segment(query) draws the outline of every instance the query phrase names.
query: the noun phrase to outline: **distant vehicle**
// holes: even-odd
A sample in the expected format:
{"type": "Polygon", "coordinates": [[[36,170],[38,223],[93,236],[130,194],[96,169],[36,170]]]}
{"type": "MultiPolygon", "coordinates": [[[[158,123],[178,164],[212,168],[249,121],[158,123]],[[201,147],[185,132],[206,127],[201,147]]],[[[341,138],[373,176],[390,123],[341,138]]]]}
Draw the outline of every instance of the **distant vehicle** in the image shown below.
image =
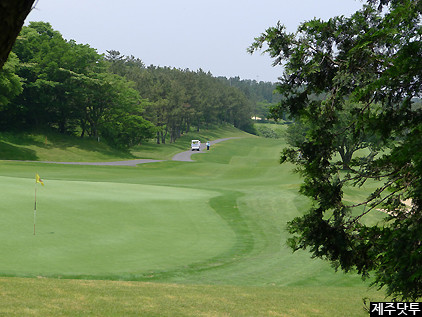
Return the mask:
{"type": "Polygon", "coordinates": [[[200,147],[201,143],[199,140],[192,140],[191,143],[191,150],[193,151],[195,150],[200,151],[200,147]]]}

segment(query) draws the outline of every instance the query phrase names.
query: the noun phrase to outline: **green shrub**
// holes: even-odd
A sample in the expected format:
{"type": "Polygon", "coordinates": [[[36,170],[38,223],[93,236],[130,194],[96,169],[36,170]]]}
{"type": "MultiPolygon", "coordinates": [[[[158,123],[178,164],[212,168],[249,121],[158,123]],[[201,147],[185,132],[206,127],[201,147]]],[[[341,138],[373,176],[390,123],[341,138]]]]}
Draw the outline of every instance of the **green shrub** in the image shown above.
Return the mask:
{"type": "Polygon", "coordinates": [[[255,124],[256,132],[257,130],[257,135],[263,137],[268,138],[272,138],[276,139],[284,137],[283,136],[283,129],[279,125],[259,124],[255,124]]]}

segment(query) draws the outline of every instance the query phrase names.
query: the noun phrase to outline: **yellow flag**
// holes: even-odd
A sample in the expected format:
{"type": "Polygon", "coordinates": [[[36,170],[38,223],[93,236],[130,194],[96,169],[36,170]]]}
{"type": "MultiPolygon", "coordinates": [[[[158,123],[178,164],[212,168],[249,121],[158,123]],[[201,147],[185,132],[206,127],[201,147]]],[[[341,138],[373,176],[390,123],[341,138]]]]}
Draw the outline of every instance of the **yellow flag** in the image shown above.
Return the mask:
{"type": "Polygon", "coordinates": [[[44,186],[43,180],[42,180],[38,174],[37,172],[36,175],[36,183],[39,183],[43,185],[44,186]]]}

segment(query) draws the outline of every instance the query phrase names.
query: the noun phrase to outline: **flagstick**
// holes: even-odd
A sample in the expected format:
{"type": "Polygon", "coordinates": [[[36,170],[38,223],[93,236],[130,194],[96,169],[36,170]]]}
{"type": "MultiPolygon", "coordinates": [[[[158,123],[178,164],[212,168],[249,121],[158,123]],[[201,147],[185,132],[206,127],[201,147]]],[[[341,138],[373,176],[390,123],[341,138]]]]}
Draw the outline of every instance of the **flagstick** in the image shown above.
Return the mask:
{"type": "Polygon", "coordinates": [[[35,183],[35,194],[34,209],[34,235],[36,234],[35,230],[36,218],[36,191],[37,187],[35,183]]]}

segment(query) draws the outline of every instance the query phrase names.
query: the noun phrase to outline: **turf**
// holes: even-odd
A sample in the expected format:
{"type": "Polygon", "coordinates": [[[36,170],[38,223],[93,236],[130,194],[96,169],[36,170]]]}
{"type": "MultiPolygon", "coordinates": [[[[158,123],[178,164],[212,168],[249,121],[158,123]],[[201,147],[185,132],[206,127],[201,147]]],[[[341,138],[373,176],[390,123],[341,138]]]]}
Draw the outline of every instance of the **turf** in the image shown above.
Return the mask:
{"type": "Polygon", "coordinates": [[[363,287],[269,287],[194,285],[108,281],[71,280],[4,278],[0,278],[0,315],[9,317],[32,316],[54,317],[59,316],[174,316],[285,316],[289,317],[334,316],[338,317],[369,316],[362,300],[362,295],[373,301],[382,301],[382,296],[374,291],[369,292],[363,287]]]}
{"type": "MultiPolygon", "coordinates": [[[[76,281],[65,284],[56,279],[18,279],[18,284],[32,283],[60,289],[71,298],[76,297],[76,289],[91,285],[85,297],[94,297],[95,289],[111,287],[110,301],[128,300],[128,308],[119,304],[116,310],[130,316],[131,309],[143,311],[147,315],[157,315],[157,307],[164,305],[168,315],[213,315],[213,306],[217,315],[224,315],[224,311],[231,311],[234,315],[275,315],[298,316],[325,315],[333,301],[339,301],[336,294],[346,302],[341,309],[343,316],[353,306],[357,315],[361,313],[361,301],[356,298],[366,296],[366,286],[357,275],[337,273],[325,261],[312,259],[306,251],[292,254],[285,244],[287,236],[285,223],[301,213],[310,203],[297,194],[300,180],[289,165],[279,165],[278,158],[283,145],[282,141],[252,137],[244,137],[216,144],[208,153],[193,154],[194,162],[174,162],[170,161],[140,165],[136,167],[78,166],[3,161],[0,165],[0,185],[2,189],[2,218],[0,236],[0,276],[67,278],[159,282],[151,284],[110,284],[76,281]],[[141,307],[120,292],[127,292],[125,285],[133,285],[134,289],[153,288],[162,290],[161,295],[151,296],[150,302],[141,307]],[[37,171],[44,180],[45,186],[37,186],[37,235],[33,235],[34,176],[37,171]],[[168,300],[177,306],[168,307],[157,297],[168,296],[167,289],[174,287],[179,295],[187,292],[181,309],[175,302],[182,294],[168,300]],[[266,293],[269,298],[259,312],[254,306],[266,293]],[[233,293],[226,306],[220,304],[228,295],[233,293]],[[349,302],[347,292],[353,294],[349,302]]],[[[43,309],[36,306],[34,315],[45,316],[43,309]]],[[[69,303],[61,302],[57,306],[72,310],[69,303]]],[[[98,315],[113,316],[112,308],[104,304],[111,312],[98,315]]],[[[372,292],[372,296],[382,299],[382,293],[372,292]]],[[[47,296],[56,301],[53,290],[47,296]]],[[[94,304],[102,307],[101,300],[96,300],[94,304]]],[[[350,191],[350,199],[359,194],[350,191]]],[[[6,302],[0,309],[8,310],[6,302]]],[[[82,300],[83,305],[89,305],[89,301],[82,300]]],[[[3,279],[6,284],[14,280],[3,279]]]]}
{"type": "Polygon", "coordinates": [[[8,274],[65,275],[98,275],[123,276],[127,274],[133,275],[151,270],[162,270],[187,265],[196,261],[202,261],[224,252],[233,243],[234,235],[230,228],[207,203],[216,193],[204,190],[134,184],[117,184],[110,182],[91,182],[51,180],[45,180],[46,186],[38,188],[37,221],[36,236],[27,235],[32,225],[31,213],[25,212],[26,205],[32,198],[29,191],[23,191],[22,188],[30,188],[33,183],[31,179],[16,179],[0,176],[0,182],[10,184],[4,191],[8,198],[4,203],[5,210],[3,214],[5,227],[0,233],[0,239],[5,242],[0,247],[0,254],[6,255],[11,260],[0,265],[2,271],[8,274]]]}

